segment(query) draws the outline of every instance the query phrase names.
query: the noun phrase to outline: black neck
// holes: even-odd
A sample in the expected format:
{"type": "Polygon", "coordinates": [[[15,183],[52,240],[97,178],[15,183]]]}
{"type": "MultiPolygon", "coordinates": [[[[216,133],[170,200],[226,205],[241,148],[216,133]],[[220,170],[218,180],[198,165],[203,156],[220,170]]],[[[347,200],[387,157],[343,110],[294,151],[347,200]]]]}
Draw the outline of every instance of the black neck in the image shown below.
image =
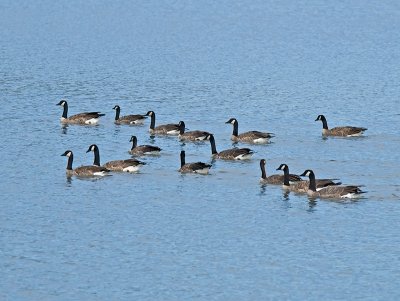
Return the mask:
{"type": "Polygon", "coordinates": [[[132,140],[132,146],[131,150],[134,150],[132,149],[136,148],[137,144],[137,139],[135,136],[132,140]]]}
{"type": "Polygon", "coordinates": [[[120,108],[118,107],[114,110],[116,111],[115,120],[119,120],[120,114],[120,108]]]}
{"type": "Polygon", "coordinates": [[[284,185],[286,186],[290,186],[289,179],[289,170],[288,166],[285,166],[284,171],[284,185]]]}
{"type": "Polygon", "coordinates": [[[211,150],[212,154],[218,154],[215,143],[215,139],[213,135],[211,135],[209,139],[210,141],[211,146],[211,150]]]}
{"type": "Polygon", "coordinates": [[[238,123],[236,120],[233,125],[233,131],[232,135],[234,136],[238,136],[238,123]]]}
{"type": "Polygon", "coordinates": [[[67,118],[68,108],[68,104],[65,102],[63,106],[63,112],[62,116],[63,118],[67,118]]]}
{"type": "Polygon", "coordinates": [[[185,164],[185,153],[183,152],[181,152],[180,157],[181,162],[181,166],[182,168],[185,164]]]}
{"type": "Polygon", "coordinates": [[[72,152],[68,158],[67,166],[67,170],[72,170],[73,156],[72,152]]]}
{"type": "Polygon", "coordinates": [[[180,134],[180,135],[184,134],[185,130],[185,125],[182,121],[182,124],[181,122],[179,126],[180,134]]]}
{"type": "Polygon", "coordinates": [[[155,117],[156,119],[155,114],[154,112],[151,114],[151,118],[150,129],[154,129],[155,127],[155,117]]]}
{"type": "Polygon", "coordinates": [[[321,120],[323,125],[323,129],[328,129],[327,121],[325,117],[323,116],[322,115],[321,120]]]}
{"type": "Polygon", "coordinates": [[[261,174],[261,178],[263,179],[267,179],[266,178],[265,163],[264,165],[262,161],[260,161],[261,174]]]}
{"type": "Polygon", "coordinates": [[[312,172],[310,172],[309,177],[309,189],[313,191],[316,191],[316,185],[315,174],[312,172]]]}
{"type": "Polygon", "coordinates": [[[101,166],[100,165],[100,160],[99,149],[96,147],[94,151],[94,161],[93,165],[101,166]]]}

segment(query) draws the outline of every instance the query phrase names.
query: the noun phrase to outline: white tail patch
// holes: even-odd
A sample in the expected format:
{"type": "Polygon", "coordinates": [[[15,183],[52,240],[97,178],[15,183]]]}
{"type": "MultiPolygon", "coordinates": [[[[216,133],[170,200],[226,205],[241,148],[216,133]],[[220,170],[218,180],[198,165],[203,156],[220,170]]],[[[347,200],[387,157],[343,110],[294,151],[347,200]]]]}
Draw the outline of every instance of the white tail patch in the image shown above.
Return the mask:
{"type": "Polygon", "coordinates": [[[136,166],[130,166],[123,168],[123,172],[130,172],[128,173],[138,172],[140,168],[140,166],[138,165],[136,166]]]}
{"type": "Polygon", "coordinates": [[[92,124],[96,124],[100,121],[99,120],[98,118],[92,118],[90,119],[85,121],[85,124],[89,124],[88,125],[92,124]]]}
{"type": "Polygon", "coordinates": [[[167,131],[167,134],[170,135],[179,135],[180,133],[180,131],[178,130],[170,130],[172,131],[167,131]]]}
{"type": "Polygon", "coordinates": [[[202,141],[207,140],[207,137],[208,135],[204,136],[198,137],[194,140],[198,141],[202,141]]]}
{"type": "Polygon", "coordinates": [[[343,195],[342,194],[341,198],[355,198],[359,197],[359,194],[351,193],[347,193],[349,194],[343,195]]]}
{"type": "Polygon", "coordinates": [[[149,151],[147,152],[143,152],[143,154],[148,155],[159,155],[160,153],[160,151],[149,151]]]}
{"type": "Polygon", "coordinates": [[[196,170],[193,172],[200,174],[207,174],[209,173],[209,169],[210,169],[208,166],[207,168],[199,169],[200,170],[196,170]]]}
{"type": "Polygon", "coordinates": [[[131,125],[136,124],[144,124],[144,120],[146,119],[137,119],[139,120],[131,121],[130,123],[131,125]]]}
{"type": "Polygon", "coordinates": [[[247,160],[251,159],[252,155],[253,154],[242,154],[240,155],[235,157],[235,160],[247,160]]]}
{"type": "Polygon", "coordinates": [[[260,144],[268,143],[269,139],[267,138],[256,138],[258,139],[254,139],[253,142],[253,143],[260,144]]]}
{"type": "Polygon", "coordinates": [[[108,174],[104,171],[99,171],[101,172],[94,172],[93,175],[98,176],[105,176],[108,174]]]}
{"type": "Polygon", "coordinates": [[[359,133],[351,134],[352,135],[347,135],[347,137],[358,137],[362,135],[364,131],[360,131],[359,133]]]}

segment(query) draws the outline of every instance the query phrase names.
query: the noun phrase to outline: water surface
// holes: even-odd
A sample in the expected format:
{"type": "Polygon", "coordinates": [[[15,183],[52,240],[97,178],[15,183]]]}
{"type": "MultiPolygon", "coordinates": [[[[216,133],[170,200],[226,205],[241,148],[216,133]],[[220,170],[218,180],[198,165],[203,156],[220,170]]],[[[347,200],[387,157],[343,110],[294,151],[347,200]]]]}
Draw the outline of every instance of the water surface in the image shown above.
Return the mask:
{"type": "Polygon", "coordinates": [[[399,3],[395,1],[361,1],[326,3],[322,1],[288,1],[223,1],[105,2],[53,1],[27,2],[1,1],[0,6],[0,96],[2,107],[0,118],[2,164],[0,227],[0,300],[252,300],[332,300],[337,299],[398,300],[400,183],[398,169],[400,140],[399,75],[399,3]],[[187,161],[211,161],[209,144],[181,144],[174,138],[148,137],[148,123],[140,127],[115,126],[113,122],[115,103],[121,106],[121,114],[157,112],[157,124],[184,121],[190,130],[203,129],[214,133],[218,150],[230,148],[231,125],[224,124],[231,116],[239,119],[239,132],[254,129],[276,133],[272,144],[251,146],[256,152],[251,162],[215,162],[209,176],[183,175],[178,174],[180,149],[186,150],[187,161]],[[312,168],[319,177],[337,177],[347,184],[362,184],[367,192],[359,201],[338,202],[323,200],[310,201],[305,195],[285,194],[280,187],[258,185],[260,158],[267,158],[267,171],[270,175],[282,163],[287,163],[294,174],[312,168]],[[99,145],[102,162],[128,157],[130,135],[137,135],[139,144],[155,144],[163,149],[162,156],[145,158],[147,164],[138,175],[117,174],[105,179],[84,180],[65,177],[66,158],[59,156],[68,148],[75,152],[74,166],[92,163],[93,153],[84,153],[91,143],[99,145]],[[96,127],[60,126],[61,108],[54,105],[63,97],[69,101],[70,114],[96,110],[107,114],[96,127]],[[324,113],[330,126],[351,125],[368,127],[365,137],[346,139],[320,137],[322,125],[314,119],[324,113]]]}

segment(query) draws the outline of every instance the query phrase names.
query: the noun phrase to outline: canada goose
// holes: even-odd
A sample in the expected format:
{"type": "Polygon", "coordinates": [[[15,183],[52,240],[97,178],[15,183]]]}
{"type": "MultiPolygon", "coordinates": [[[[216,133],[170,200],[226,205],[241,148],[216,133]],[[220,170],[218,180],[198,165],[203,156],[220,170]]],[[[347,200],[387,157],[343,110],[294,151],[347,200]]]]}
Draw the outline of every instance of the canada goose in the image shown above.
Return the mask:
{"type": "Polygon", "coordinates": [[[185,151],[182,150],[180,154],[181,166],[179,170],[179,172],[184,173],[190,173],[207,174],[209,173],[209,169],[210,169],[212,165],[201,162],[189,163],[185,163],[185,151]]]}
{"type": "MultiPolygon", "coordinates": [[[[104,167],[112,171],[128,172],[132,173],[133,172],[137,172],[143,164],[145,166],[145,162],[139,161],[135,159],[126,159],[124,160],[118,160],[110,161],[102,165],[104,167]]],[[[100,158],[99,149],[96,144],[91,144],[86,152],[94,151],[94,161],[93,165],[98,166],[100,166],[100,158]]]]}
{"type": "Polygon", "coordinates": [[[143,145],[137,146],[137,137],[135,136],[131,136],[130,142],[132,142],[132,147],[130,151],[128,152],[132,155],[157,155],[162,150],[159,147],[150,145],[143,145]]]}
{"type": "Polygon", "coordinates": [[[247,148],[235,148],[224,150],[220,152],[217,152],[216,148],[215,139],[213,135],[214,134],[210,134],[208,138],[210,140],[212,157],[213,156],[215,158],[227,160],[243,160],[250,159],[254,152],[251,149],[247,148]]]}
{"type": "MultiPolygon", "coordinates": [[[[284,182],[284,175],[279,175],[275,174],[267,177],[265,169],[266,161],[265,159],[261,159],[260,161],[261,177],[260,182],[263,183],[269,184],[282,185],[284,182]]],[[[300,176],[293,174],[288,174],[288,181],[293,182],[297,182],[302,180],[300,176]]]]}
{"type": "Polygon", "coordinates": [[[337,127],[330,129],[328,129],[327,121],[324,115],[318,115],[317,119],[315,121],[321,120],[323,125],[322,134],[322,135],[327,136],[333,136],[350,137],[359,136],[363,134],[367,129],[368,128],[348,126],[338,127],[337,127]]]}
{"type": "Polygon", "coordinates": [[[135,114],[137,115],[132,115],[120,116],[120,110],[121,110],[119,105],[115,105],[113,109],[116,111],[115,119],[115,123],[118,124],[125,124],[132,125],[143,124],[147,117],[145,115],[135,114]]]}
{"type": "Polygon", "coordinates": [[[85,112],[73,115],[69,117],[67,117],[68,111],[68,105],[66,100],[62,100],[56,105],[59,105],[63,107],[63,113],[61,118],[60,119],[61,123],[78,124],[83,124],[90,125],[97,124],[99,120],[99,117],[106,115],[99,112],[85,112]]]}
{"type": "MultiPolygon", "coordinates": [[[[289,168],[287,164],[282,164],[276,169],[279,170],[283,170],[284,172],[284,179],[283,188],[289,190],[301,193],[306,193],[308,189],[309,185],[309,181],[307,181],[301,180],[295,183],[290,184],[289,172],[289,168]]],[[[319,190],[325,187],[330,186],[340,185],[341,183],[342,182],[337,182],[337,183],[333,181],[335,179],[319,179],[317,180],[316,181],[316,189],[319,190]]]]}
{"type": "Polygon", "coordinates": [[[243,142],[261,144],[268,143],[270,138],[274,137],[274,134],[265,132],[254,131],[250,131],[239,134],[238,133],[238,123],[237,119],[233,118],[231,118],[226,122],[225,123],[234,125],[233,126],[233,130],[231,138],[231,140],[236,142],[239,141],[243,142]]]}
{"type": "Polygon", "coordinates": [[[317,188],[314,171],[310,170],[305,170],[300,176],[309,176],[309,186],[307,192],[308,195],[312,197],[331,198],[351,198],[359,196],[361,193],[365,193],[359,188],[360,187],[355,185],[347,186],[329,186],[325,187],[318,191],[317,192],[317,188]]]}
{"type": "Polygon", "coordinates": [[[178,125],[179,125],[179,139],[182,141],[200,141],[207,140],[210,134],[209,132],[196,130],[194,131],[185,132],[185,125],[184,121],[180,121],[178,125]]]}
{"type": "Polygon", "coordinates": [[[180,129],[178,124],[170,124],[160,125],[156,127],[155,126],[155,122],[156,116],[154,112],[155,111],[148,111],[145,115],[151,117],[151,121],[149,130],[150,134],[167,135],[179,135],[180,129]]]}
{"type": "Polygon", "coordinates": [[[77,168],[73,169],[72,167],[73,161],[73,152],[69,150],[67,150],[60,156],[64,156],[68,157],[67,167],[66,169],[66,173],[68,177],[75,176],[87,177],[92,176],[104,176],[106,175],[111,171],[107,169],[108,168],[97,166],[92,165],[90,166],[81,166],[77,168]]]}

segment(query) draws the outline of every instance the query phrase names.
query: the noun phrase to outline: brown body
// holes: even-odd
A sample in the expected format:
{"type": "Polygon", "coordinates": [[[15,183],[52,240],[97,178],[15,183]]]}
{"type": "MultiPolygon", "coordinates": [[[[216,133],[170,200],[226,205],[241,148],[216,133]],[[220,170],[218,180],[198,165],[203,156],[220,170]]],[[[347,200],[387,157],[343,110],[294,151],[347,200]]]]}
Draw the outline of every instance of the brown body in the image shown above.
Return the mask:
{"type": "Polygon", "coordinates": [[[319,115],[315,121],[321,121],[323,125],[322,134],[323,136],[327,136],[348,137],[353,137],[362,135],[367,129],[368,128],[361,127],[347,126],[337,127],[330,129],[328,127],[327,121],[324,115],[319,115]]]}
{"type": "Polygon", "coordinates": [[[159,135],[179,135],[180,130],[179,129],[179,125],[177,124],[170,124],[160,125],[156,127],[155,126],[155,113],[152,111],[146,112],[146,116],[150,116],[151,117],[151,121],[149,130],[150,134],[159,135]]]}
{"type": "Polygon", "coordinates": [[[67,116],[68,112],[68,105],[67,101],[63,100],[62,100],[56,105],[59,105],[63,107],[63,113],[61,118],[60,119],[61,123],[68,124],[69,124],[92,125],[97,124],[99,120],[100,117],[106,115],[99,112],[85,112],[73,115],[69,117],[67,116]]]}
{"type": "Polygon", "coordinates": [[[149,145],[137,145],[137,138],[136,136],[132,136],[130,140],[131,143],[132,141],[132,147],[130,151],[128,152],[132,155],[140,156],[143,155],[156,155],[160,153],[161,149],[160,147],[149,145]]]}
{"type": "Polygon", "coordinates": [[[250,131],[239,134],[238,131],[238,122],[235,118],[231,118],[225,123],[229,123],[233,125],[233,131],[231,136],[231,140],[235,142],[243,142],[255,144],[263,144],[268,143],[270,138],[275,137],[272,133],[256,131],[250,131]]]}

